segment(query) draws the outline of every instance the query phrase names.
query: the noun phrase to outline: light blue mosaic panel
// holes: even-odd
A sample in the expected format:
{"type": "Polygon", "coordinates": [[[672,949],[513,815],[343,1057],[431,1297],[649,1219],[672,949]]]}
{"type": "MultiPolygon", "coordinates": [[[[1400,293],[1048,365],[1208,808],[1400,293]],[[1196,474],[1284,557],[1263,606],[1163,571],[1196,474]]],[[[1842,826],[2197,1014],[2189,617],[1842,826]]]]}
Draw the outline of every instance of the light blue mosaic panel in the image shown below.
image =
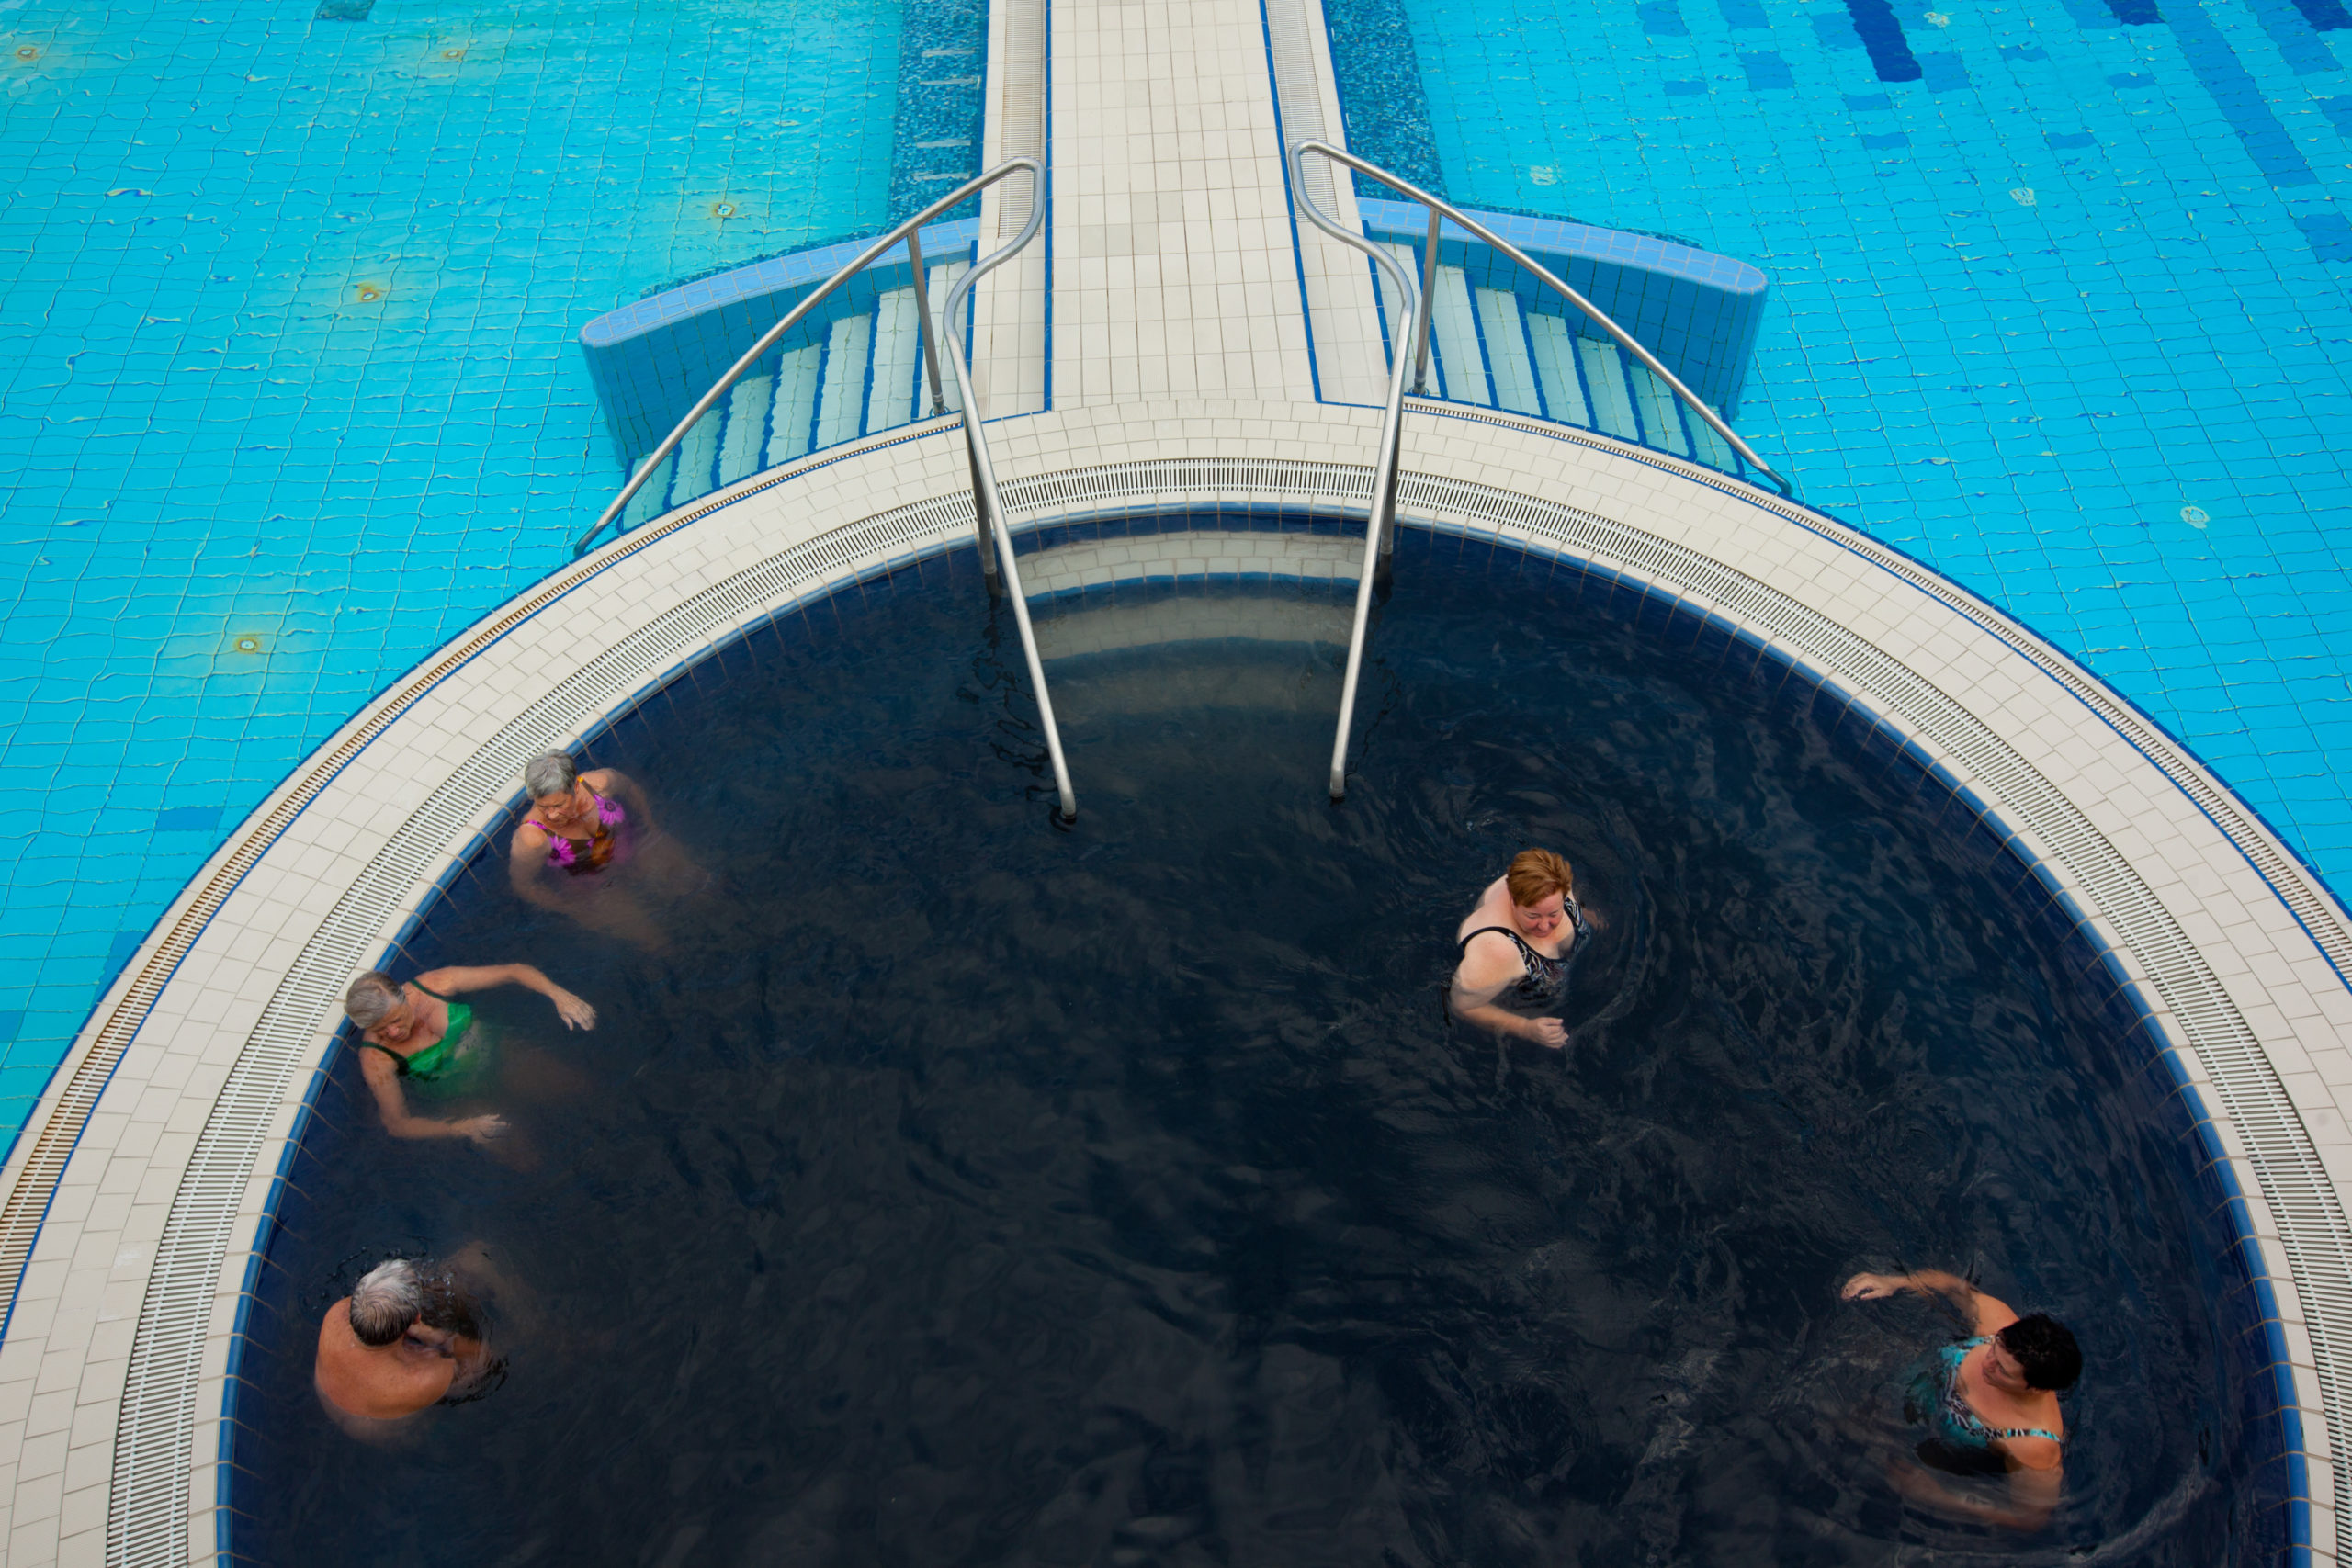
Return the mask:
{"type": "Polygon", "coordinates": [[[11,9],[0,43],[0,1134],[14,1132],[105,982],[203,859],[311,748],[427,651],[559,563],[620,481],[575,339],[590,317],[695,272],[882,225],[898,74],[896,0],[501,6],[377,0],[363,21],[314,17],[315,1],[207,0],[98,9],[44,1],[11,9]]]}
{"type": "Polygon", "coordinates": [[[1452,198],[1670,233],[1763,266],[1775,290],[1741,408],[1741,431],[1815,502],[1929,562],[2026,619],[2182,736],[2344,892],[2352,891],[2352,817],[2341,759],[2352,753],[2352,585],[2345,556],[2352,231],[2336,204],[2352,189],[2352,35],[2336,0],[2115,2],[2050,0],[1938,10],[1898,1],[1893,28],[1867,42],[1840,0],[1404,0],[1452,198]]]}

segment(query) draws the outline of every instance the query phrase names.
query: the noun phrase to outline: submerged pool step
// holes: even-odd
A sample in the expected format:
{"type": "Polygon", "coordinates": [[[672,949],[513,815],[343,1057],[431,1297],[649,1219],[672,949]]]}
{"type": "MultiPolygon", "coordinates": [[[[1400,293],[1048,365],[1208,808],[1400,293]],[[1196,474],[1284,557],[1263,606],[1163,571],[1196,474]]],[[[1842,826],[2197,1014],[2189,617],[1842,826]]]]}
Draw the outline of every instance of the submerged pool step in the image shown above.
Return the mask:
{"type": "MultiPolygon", "coordinates": [[[[1432,291],[1430,364],[1424,394],[1576,425],[1690,459],[1737,476],[1747,470],[1729,445],[1689,409],[1656,373],[1586,321],[1553,311],[1548,297],[1540,302],[1507,289],[1471,285],[1464,268],[1439,265],[1432,291]]],[[[1374,280],[1389,343],[1396,344],[1409,333],[1401,296],[1385,272],[1374,267],[1374,280]]],[[[1420,262],[1415,247],[1403,242],[1379,242],[1419,281],[1420,262]]]]}
{"type": "MultiPolygon", "coordinates": [[[[621,521],[625,530],[769,468],[825,447],[932,416],[933,403],[914,288],[885,290],[864,313],[842,316],[814,329],[744,378],[688,433],[657,475],[634,496],[621,521]]],[[[946,295],[970,266],[959,259],[926,266],[926,279],[935,335],[944,328],[946,295]]],[[[946,412],[961,412],[961,401],[942,334],[941,388],[946,412]]],[[[640,457],[631,473],[646,466],[640,457]]]]}

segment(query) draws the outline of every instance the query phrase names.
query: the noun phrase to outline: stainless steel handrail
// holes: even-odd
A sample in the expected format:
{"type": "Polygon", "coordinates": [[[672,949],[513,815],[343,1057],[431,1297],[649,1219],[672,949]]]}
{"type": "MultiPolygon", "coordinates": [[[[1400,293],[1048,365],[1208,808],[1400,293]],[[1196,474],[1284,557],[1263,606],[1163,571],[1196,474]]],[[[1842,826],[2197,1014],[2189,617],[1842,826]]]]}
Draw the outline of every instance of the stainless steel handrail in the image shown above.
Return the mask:
{"type": "MultiPolygon", "coordinates": [[[[902,241],[907,241],[915,273],[919,305],[926,299],[917,231],[931,220],[1016,171],[1027,169],[1042,188],[1044,173],[1037,160],[1017,156],[980,174],[890,230],[804,299],[744,353],[655,449],[595,522],[575,543],[575,558],[586,554],[593,541],[611,525],[684,439],[687,433],[765,354],[828,297],[902,241]]],[[[929,310],[919,310],[935,413],[941,412],[940,382],[929,310]]],[[[1035,234],[1037,225],[1033,221],[997,260],[1017,249],[1035,234]]],[[[972,421],[968,400],[965,408],[967,424],[972,421]]],[[[1033,215],[1043,201],[1032,201],[1033,215]]]]}
{"type": "MultiPolygon", "coordinates": [[[[1059,815],[1064,823],[1076,819],[1077,802],[1045,676],[989,446],[978,412],[960,333],[963,303],[980,277],[1022,249],[1041,226],[1046,206],[1040,190],[1021,232],[1008,244],[974,265],[951,288],[944,311],[950,349],[948,357],[958,389],[969,458],[975,481],[974,501],[983,566],[989,565],[991,547],[1014,615],[1059,795],[1059,815]]],[[[1012,161],[1037,167],[1030,159],[1012,161]]]]}
{"type": "MultiPolygon", "coordinates": [[[[1389,390],[1384,408],[1375,476],[1329,781],[1329,797],[1336,802],[1344,798],[1347,752],[1380,558],[1393,549],[1393,527],[1405,385],[1412,356],[1400,347],[1392,356],[1389,390]]],[[[1425,295],[1408,273],[1382,248],[1323,213],[1305,192],[1304,156],[1309,151],[1336,151],[1311,140],[1294,148],[1294,186],[1310,220],[1330,236],[1359,250],[1395,277],[1416,321],[1425,320],[1425,295]]]]}
{"type": "Polygon", "coordinates": [[[1042,164],[1034,158],[1009,159],[936,200],[885,234],[802,300],[745,352],[657,447],[575,547],[577,557],[612,523],[695,425],[744,374],[827,297],[903,240],[913,277],[933,415],[944,412],[943,389],[919,238],[921,226],[1011,174],[1026,169],[1038,186],[1022,231],[1003,247],[977,262],[953,286],[943,310],[973,478],[977,533],[985,575],[993,580],[1001,573],[1010,597],[1038,705],[1064,821],[1075,820],[1077,803],[1012,547],[989,452],[966,361],[959,312],[979,279],[1021,251],[1039,231],[1045,213],[1042,164]]]}
{"type": "Polygon", "coordinates": [[[1293,183],[1299,207],[1318,230],[1363,253],[1396,279],[1405,299],[1412,341],[1392,345],[1390,386],[1383,418],[1363,565],[1328,785],[1333,802],[1344,799],[1346,757],[1369,626],[1369,615],[1381,558],[1393,552],[1396,483],[1401,455],[1402,410],[1407,375],[1411,372],[1417,395],[1425,384],[1430,342],[1431,299],[1442,220],[1449,220],[1507,255],[1576,306],[1662,379],[1744,458],[1791,499],[1794,490],[1640,344],[1591,302],[1526,254],[1453,206],[1329,143],[1310,138],[1291,147],[1293,183]],[[1324,212],[1307,193],[1304,161],[1309,152],[1319,153],[1426,206],[1430,216],[1419,283],[1382,248],[1324,212]]]}
{"type": "MultiPolygon", "coordinates": [[[[1302,175],[1306,152],[1316,152],[1375,180],[1413,201],[1425,205],[1431,213],[1427,265],[1433,276],[1439,233],[1438,214],[1506,255],[1576,307],[1672,389],[1678,398],[1788,499],[1796,497],[1792,485],[1776,472],[1649,351],[1599,308],[1519,248],[1507,242],[1458,208],[1369,163],[1327,142],[1309,140],[1296,144],[1292,153],[1302,175]]],[[[1416,355],[1426,363],[1430,314],[1426,303],[1415,315],[1416,355]]],[[[1320,228],[1338,235],[1343,232],[1318,212],[1302,183],[1298,184],[1299,200],[1320,228]]]]}

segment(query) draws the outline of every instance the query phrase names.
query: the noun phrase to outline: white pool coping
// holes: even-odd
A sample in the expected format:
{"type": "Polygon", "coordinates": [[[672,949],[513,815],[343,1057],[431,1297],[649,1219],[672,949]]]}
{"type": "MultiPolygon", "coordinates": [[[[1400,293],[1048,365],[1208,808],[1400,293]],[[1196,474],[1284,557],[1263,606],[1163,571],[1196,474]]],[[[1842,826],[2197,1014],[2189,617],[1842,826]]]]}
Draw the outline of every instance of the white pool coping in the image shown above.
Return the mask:
{"type": "MultiPolygon", "coordinates": [[[[254,1254],[306,1099],[335,1044],[342,987],[399,941],[454,865],[503,819],[526,756],[574,739],[734,636],[797,603],[969,537],[968,473],[956,427],[933,422],[801,459],[618,539],[483,619],[345,725],[250,817],[178,899],[101,1002],[0,1173],[0,1479],[8,1564],[200,1562],[219,1550],[229,1364],[254,1254]]],[[[2132,707],[2007,616],[1854,530],[1698,468],[1561,426],[1430,403],[1409,415],[1400,506],[1408,521],[1589,564],[1741,632],[1900,733],[1998,824],[2135,988],[2213,1130],[2278,1307],[2305,1457],[2312,1558],[2333,1561],[2352,1419],[2352,1138],[2338,1097],[2352,1093],[2352,921],[2247,808],[2132,707]]],[[[1182,12],[1051,0],[1056,330],[1016,290],[1044,288],[1045,268],[1013,269],[980,310],[1038,370],[998,381],[1017,414],[991,426],[1018,527],[1168,507],[1363,510],[1377,411],[1316,400],[1362,375],[1378,334],[1368,286],[1289,231],[1269,81],[1329,85],[1318,17],[1298,0],[1205,0],[1182,12]],[[1214,329],[1172,384],[1146,365],[1171,338],[1214,329]],[[1062,328],[1081,326],[1119,366],[1080,375],[1062,328]],[[1139,227],[1123,181],[1175,206],[1139,227]]],[[[1081,584],[1118,567],[1025,558],[1081,584]]],[[[1299,570],[1339,570],[1320,538],[1299,570]]],[[[991,65],[992,94],[1011,94],[1022,73],[991,65]]],[[[1027,37],[1014,5],[996,30],[1027,37]]]]}

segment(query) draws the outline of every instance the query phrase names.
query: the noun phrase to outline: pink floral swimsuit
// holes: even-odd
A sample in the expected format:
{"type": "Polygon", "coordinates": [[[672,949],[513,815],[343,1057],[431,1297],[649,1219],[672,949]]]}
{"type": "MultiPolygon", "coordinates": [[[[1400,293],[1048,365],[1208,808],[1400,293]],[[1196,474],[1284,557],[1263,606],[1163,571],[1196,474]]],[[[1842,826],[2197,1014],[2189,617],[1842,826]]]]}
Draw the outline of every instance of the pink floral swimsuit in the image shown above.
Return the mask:
{"type": "Polygon", "coordinates": [[[625,809],[617,800],[600,795],[591,785],[590,792],[596,804],[596,825],[591,838],[583,843],[566,837],[536,818],[529,819],[549,836],[547,864],[563,869],[575,876],[595,874],[613,863],[620,844],[616,830],[628,821],[625,809]]]}

